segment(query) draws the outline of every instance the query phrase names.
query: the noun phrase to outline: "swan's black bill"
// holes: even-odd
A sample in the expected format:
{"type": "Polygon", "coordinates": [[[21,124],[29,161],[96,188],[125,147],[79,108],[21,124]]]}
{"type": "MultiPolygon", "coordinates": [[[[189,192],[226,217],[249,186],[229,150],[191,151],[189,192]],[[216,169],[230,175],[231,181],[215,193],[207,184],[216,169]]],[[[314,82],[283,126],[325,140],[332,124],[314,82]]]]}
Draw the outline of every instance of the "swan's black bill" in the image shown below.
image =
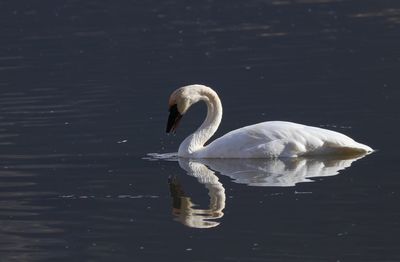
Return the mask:
{"type": "Polygon", "coordinates": [[[167,126],[166,131],[167,133],[174,132],[175,132],[182,117],[177,108],[177,107],[176,103],[175,105],[171,106],[169,110],[170,114],[169,114],[167,126]]]}

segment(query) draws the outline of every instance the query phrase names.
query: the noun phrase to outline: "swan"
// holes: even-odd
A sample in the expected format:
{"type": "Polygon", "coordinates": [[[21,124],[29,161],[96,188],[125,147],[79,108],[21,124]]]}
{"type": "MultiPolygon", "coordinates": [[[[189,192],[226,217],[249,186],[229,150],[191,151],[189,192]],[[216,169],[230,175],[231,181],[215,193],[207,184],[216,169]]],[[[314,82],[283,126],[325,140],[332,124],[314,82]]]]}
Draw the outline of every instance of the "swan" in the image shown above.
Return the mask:
{"type": "Polygon", "coordinates": [[[295,157],[329,155],[360,155],[367,154],[373,151],[369,146],[357,142],[345,135],[337,132],[321,128],[303,125],[291,122],[279,121],[269,121],[243,127],[232,131],[206,145],[206,142],[211,138],[218,128],[222,118],[222,105],[218,95],[212,88],[203,85],[195,84],[178,88],[170,95],[169,102],[169,115],[166,129],[166,133],[175,132],[182,117],[192,105],[200,101],[206,102],[207,108],[207,115],[204,121],[198,129],[190,135],[180,144],[178,152],[178,157],[189,158],[265,158],[295,157]]]}

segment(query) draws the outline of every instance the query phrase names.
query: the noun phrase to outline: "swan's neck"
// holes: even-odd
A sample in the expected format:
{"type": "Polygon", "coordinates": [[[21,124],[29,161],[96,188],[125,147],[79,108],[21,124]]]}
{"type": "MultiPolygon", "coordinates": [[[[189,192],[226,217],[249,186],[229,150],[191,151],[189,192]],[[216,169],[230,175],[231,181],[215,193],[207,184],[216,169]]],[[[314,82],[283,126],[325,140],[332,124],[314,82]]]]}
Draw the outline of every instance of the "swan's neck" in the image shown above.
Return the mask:
{"type": "Polygon", "coordinates": [[[205,102],[207,106],[207,115],[204,121],[200,127],[192,134],[185,139],[181,144],[179,148],[178,155],[182,157],[192,157],[199,153],[204,148],[204,144],[211,138],[218,128],[222,118],[222,105],[220,100],[217,94],[211,89],[207,88],[199,91],[200,98],[198,99],[205,102]]]}

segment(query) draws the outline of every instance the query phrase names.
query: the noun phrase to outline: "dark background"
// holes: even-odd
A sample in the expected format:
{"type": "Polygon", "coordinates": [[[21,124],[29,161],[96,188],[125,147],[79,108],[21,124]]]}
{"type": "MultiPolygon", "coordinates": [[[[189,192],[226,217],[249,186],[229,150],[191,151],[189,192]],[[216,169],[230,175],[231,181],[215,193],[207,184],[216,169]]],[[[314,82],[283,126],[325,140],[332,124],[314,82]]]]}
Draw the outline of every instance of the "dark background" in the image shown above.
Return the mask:
{"type": "Polygon", "coordinates": [[[148,261],[152,260],[207,261],[399,261],[400,184],[397,149],[400,145],[397,137],[399,132],[400,5],[398,1],[309,0],[221,1],[22,1],[0,1],[0,260],[9,261],[110,261],[148,261]],[[251,187],[234,183],[227,177],[219,176],[227,192],[226,209],[218,227],[207,230],[187,228],[173,220],[167,179],[171,175],[177,175],[198,204],[207,206],[207,191],[174,162],[147,161],[142,159],[148,153],[175,152],[183,138],[196,128],[204,117],[205,106],[196,105],[183,120],[176,136],[165,136],[168,96],[176,87],[198,82],[213,87],[220,95],[224,108],[223,122],[216,136],[245,125],[268,120],[285,120],[329,128],[346,134],[379,151],[356,162],[338,176],[322,179],[288,188],[251,187]]]}

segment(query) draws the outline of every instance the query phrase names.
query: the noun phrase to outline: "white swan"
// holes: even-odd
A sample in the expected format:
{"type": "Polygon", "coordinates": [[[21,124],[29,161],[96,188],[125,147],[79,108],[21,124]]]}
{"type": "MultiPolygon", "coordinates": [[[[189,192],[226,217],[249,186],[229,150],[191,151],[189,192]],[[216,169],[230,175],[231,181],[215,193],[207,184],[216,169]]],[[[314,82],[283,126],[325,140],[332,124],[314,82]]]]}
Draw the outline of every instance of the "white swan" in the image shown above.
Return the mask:
{"type": "Polygon", "coordinates": [[[234,130],[215,140],[205,147],[205,144],[217,130],[222,118],[222,107],[221,102],[216,92],[207,86],[201,85],[189,85],[177,89],[171,95],[169,99],[169,112],[170,112],[166,129],[167,133],[175,131],[182,116],[193,104],[199,101],[204,101],[207,106],[207,114],[206,118],[200,127],[192,134],[185,139],[181,144],[178,151],[178,156],[188,158],[260,158],[293,157],[323,155],[347,155],[366,154],[374,151],[368,146],[357,142],[347,136],[337,132],[316,127],[307,126],[290,122],[276,121],[263,122],[234,130]]]}

